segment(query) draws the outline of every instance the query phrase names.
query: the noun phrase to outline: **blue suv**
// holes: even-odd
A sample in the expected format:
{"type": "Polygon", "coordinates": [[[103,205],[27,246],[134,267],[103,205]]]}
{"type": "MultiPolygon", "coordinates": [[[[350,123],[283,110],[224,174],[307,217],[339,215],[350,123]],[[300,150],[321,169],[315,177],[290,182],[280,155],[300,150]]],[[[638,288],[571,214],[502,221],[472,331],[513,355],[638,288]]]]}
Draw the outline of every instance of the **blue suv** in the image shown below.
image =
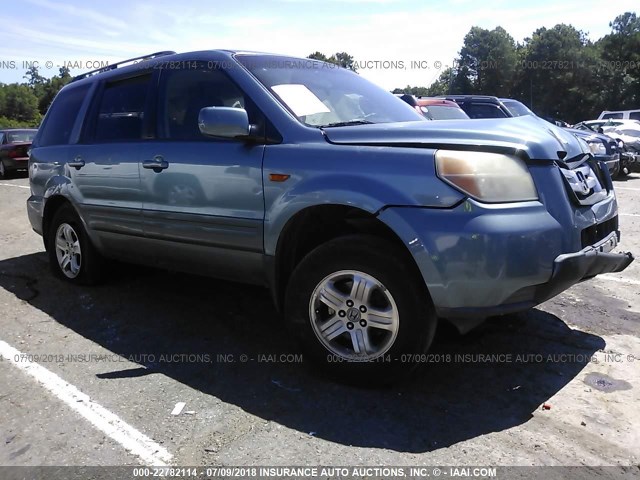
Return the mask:
{"type": "Polygon", "coordinates": [[[429,122],[403,101],[348,70],[315,60],[236,51],[206,51],[181,54],[162,52],[120,63],[81,76],[59,91],[32,145],[29,163],[31,195],[26,206],[33,229],[42,236],[55,275],[78,285],[98,282],[107,258],[267,286],[307,359],[341,380],[367,384],[387,383],[412,370],[432,342],[438,319],[447,319],[464,331],[479,319],[528,309],[577,283],[601,273],[623,271],[633,260],[631,253],[612,253],[619,240],[616,197],[606,166],[595,160],[586,144],[568,132],[530,117],[467,121],[429,122]]]}

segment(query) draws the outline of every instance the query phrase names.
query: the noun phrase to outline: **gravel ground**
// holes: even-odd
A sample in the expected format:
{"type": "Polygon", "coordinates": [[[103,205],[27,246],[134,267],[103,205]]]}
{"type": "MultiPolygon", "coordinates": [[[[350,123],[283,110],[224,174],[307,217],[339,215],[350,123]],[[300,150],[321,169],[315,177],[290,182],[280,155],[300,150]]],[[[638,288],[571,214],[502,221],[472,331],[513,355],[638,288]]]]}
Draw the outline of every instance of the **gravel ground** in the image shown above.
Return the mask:
{"type": "MultiPolygon", "coordinates": [[[[410,381],[386,390],[362,390],[332,383],[309,373],[288,341],[266,290],[186,275],[114,264],[108,282],[95,288],[74,287],[51,277],[40,237],[31,231],[25,212],[27,178],[0,181],[0,340],[26,354],[39,356],[38,363],[171,453],[170,465],[260,466],[264,465],[407,466],[616,466],[600,475],[640,475],[640,260],[621,273],[602,276],[574,287],[527,313],[492,319],[463,337],[441,327],[425,367],[410,381]],[[186,402],[180,415],[170,415],[177,402],[186,402]]],[[[6,359],[0,362],[0,466],[76,465],[140,465],[142,461],[6,359]]],[[[617,182],[623,250],[640,254],[640,174],[617,182]]]]}

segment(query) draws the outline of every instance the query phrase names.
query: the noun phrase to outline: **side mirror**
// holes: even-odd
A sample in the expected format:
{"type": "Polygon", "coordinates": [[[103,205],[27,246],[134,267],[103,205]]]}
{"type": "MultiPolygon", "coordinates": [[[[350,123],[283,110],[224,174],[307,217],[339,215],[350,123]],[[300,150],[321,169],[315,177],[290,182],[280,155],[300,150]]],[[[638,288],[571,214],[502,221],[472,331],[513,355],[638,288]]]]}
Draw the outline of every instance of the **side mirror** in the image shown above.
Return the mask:
{"type": "Polygon", "coordinates": [[[246,137],[250,135],[251,129],[246,110],[238,108],[228,107],[205,107],[200,110],[198,118],[198,124],[200,132],[204,135],[215,137],[231,139],[241,137],[246,137]]]}

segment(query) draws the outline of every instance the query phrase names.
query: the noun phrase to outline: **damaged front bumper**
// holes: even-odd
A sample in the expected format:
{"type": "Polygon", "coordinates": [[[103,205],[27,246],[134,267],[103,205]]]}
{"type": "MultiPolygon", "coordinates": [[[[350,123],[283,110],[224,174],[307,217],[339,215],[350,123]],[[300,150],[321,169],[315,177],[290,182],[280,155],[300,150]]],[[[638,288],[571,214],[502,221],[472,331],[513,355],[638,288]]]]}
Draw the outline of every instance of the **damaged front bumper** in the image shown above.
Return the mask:
{"type": "Polygon", "coordinates": [[[523,288],[517,291],[503,304],[488,307],[462,308],[447,309],[439,312],[441,316],[450,320],[462,332],[467,331],[485,318],[524,311],[552,298],[576,284],[594,277],[599,274],[620,272],[624,270],[635,260],[631,252],[619,253],[610,253],[619,241],[619,232],[613,232],[601,241],[578,252],[559,255],[554,261],[552,276],[546,283],[523,288]]]}
{"type": "Polygon", "coordinates": [[[575,284],[600,274],[621,272],[625,269],[635,260],[631,252],[621,253],[610,253],[617,245],[619,238],[619,232],[613,232],[596,244],[585,248],[578,252],[560,255],[555,259],[552,277],[547,283],[536,288],[534,298],[536,303],[541,303],[558,294],[575,284]]]}

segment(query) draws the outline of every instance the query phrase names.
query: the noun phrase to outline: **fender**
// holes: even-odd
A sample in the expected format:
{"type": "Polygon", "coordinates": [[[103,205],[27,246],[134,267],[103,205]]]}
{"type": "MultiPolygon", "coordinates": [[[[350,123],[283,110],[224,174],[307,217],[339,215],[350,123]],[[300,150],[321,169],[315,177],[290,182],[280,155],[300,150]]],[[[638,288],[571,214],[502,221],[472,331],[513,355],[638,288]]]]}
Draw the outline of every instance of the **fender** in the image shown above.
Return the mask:
{"type": "Polygon", "coordinates": [[[48,202],[58,197],[64,198],[73,208],[76,212],[86,232],[94,246],[100,251],[102,251],[102,245],[99,239],[89,227],[82,212],[81,204],[76,197],[73,192],[78,190],[73,188],[72,180],[67,176],[59,174],[48,179],[44,186],[44,191],[42,199],[43,238],[46,246],[46,233],[44,229],[45,214],[48,202]]]}
{"type": "Polygon", "coordinates": [[[323,140],[303,148],[284,145],[266,146],[263,168],[265,206],[264,229],[264,250],[266,255],[274,255],[279,237],[284,227],[297,213],[306,208],[319,205],[344,205],[360,209],[374,215],[388,206],[402,206],[448,208],[459,203],[465,196],[435,176],[433,152],[423,149],[399,149],[391,151],[387,148],[359,146],[343,146],[329,145],[323,140]],[[290,178],[284,182],[273,182],[268,178],[271,173],[290,174],[290,178]]]}

